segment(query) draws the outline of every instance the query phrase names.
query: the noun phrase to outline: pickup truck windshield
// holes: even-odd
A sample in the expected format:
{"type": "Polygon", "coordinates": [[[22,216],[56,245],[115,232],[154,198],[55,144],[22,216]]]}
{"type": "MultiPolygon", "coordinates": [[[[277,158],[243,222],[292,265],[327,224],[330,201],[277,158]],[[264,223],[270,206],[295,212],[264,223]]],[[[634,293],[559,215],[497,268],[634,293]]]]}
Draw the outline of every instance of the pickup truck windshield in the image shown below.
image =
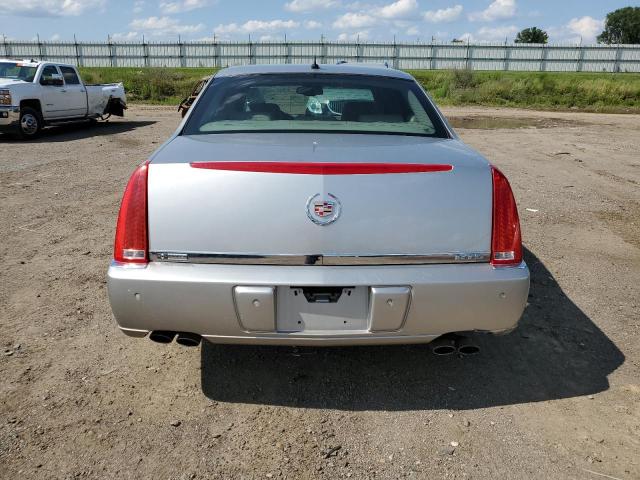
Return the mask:
{"type": "Polygon", "coordinates": [[[28,82],[32,82],[35,76],[37,68],[32,66],[24,66],[20,63],[8,62],[0,62],[0,78],[5,78],[22,80],[28,82]]]}
{"type": "Polygon", "coordinates": [[[308,132],[365,133],[442,137],[447,137],[446,130],[435,110],[415,81],[395,78],[359,75],[310,74],[264,74],[215,78],[196,105],[183,130],[184,135],[243,132],[308,132]]]}

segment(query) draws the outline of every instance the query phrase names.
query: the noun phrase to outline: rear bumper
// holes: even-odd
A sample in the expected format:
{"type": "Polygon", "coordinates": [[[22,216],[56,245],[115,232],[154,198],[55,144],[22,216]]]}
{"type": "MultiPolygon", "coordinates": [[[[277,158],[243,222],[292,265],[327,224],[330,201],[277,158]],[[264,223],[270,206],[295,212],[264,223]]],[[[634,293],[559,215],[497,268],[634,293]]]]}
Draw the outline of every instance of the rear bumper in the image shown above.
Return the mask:
{"type": "MultiPolygon", "coordinates": [[[[196,333],[215,343],[312,345],[356,345],[417,343],[428,342],[445,333],[474,330],[501,333],[515,328],[526,304],[529,287],[529,272],[525,263],[513,268],[494,268],[486,264],[374,266],[301,266],[188,264],[152,262],[144,267],[131,267],[113,263],[108,270],[108,289],[111,306],[119,328],[128,335],[140,338],[153,330],[183,331],[196,333]],[[281,331],[278,327],[284,304],[277,299],[279,289],[292,286],[340,286],[363,287],[367,299],[359,329],[350,330],[337,328],[294,331],[281,331]],[[271,327],[249,329],[243,321],[243,308],[236,287],[256,287],[240,289],[261,294],[260,300],[273,317],[271,327]],[[407,303],[397,302],[404,309],[397,326],[373,299],[381,300],[384,309],[387,292],[407,291],[407,303]],[[269,304],[269,291],[273,291],[273,303],[269,304]],[[409,287],[404,290],[394,287],[409,287]]],[[[335,323],[334,304],[319,305],[314,325],[322,325],[322,317],[326,314],[327,324],[335,323]]]]}
{"type": "Polygon", "coordinates": [[[15,128],[19,125],[20,112],[20,108],[16,106],[0,106],[0,132],[5,131],[11,130],[15,128]]]}

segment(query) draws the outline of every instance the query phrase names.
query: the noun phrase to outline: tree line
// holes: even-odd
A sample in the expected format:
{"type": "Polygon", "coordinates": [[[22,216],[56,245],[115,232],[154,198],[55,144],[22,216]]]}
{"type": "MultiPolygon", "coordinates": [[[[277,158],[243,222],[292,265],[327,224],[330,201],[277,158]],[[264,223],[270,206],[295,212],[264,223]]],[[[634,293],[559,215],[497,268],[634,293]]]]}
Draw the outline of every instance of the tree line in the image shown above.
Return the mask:
{"type": "MultiPolygon", "coordinates": [[[[603,31],[597,38],[598,43],[611,44],[640,44],[640,7],[630,7],[621,8],[607,14],[603,31]]],[[[533,26],[522,30],[518,33],[515,39],[515,43],[528,44],[544,44],[548,43],[548,33],[540,28],[533,26]]]]}

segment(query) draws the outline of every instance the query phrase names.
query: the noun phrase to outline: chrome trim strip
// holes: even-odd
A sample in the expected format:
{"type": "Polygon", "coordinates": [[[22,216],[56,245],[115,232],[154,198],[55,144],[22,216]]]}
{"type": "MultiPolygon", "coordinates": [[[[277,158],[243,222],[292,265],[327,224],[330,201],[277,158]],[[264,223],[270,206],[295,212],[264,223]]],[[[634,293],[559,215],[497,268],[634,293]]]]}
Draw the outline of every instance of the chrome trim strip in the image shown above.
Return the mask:
{"type": "Polygon", "coordinates": [[[490,252],[463,252],[417,255],[395,254],[373,255],[336,255],[332,254],[316,255],[286,255],[236,254],[206,253],[165,252],[150,252],[151,261],[161,262],[207,264],[269,265],[314,265],[337,266],[366,265],[394,265],[427,264],[476,263],[488,263],[490,259],[490,252]]]}

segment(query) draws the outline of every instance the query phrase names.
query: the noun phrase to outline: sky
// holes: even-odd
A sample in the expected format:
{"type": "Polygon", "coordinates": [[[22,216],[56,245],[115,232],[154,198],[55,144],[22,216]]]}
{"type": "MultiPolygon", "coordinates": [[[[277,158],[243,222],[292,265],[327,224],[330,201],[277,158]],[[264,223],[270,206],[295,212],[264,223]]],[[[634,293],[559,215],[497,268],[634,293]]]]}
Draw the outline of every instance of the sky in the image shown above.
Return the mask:
{"type": "Polygon", "coordinates": [[[596,0],[312,0],[70,0],[7,0],[0,10],[0,37],[23,40],[73,40],[74,36],[79,40],[139,41],[185,40],[269,40],[278,41],[286,38],[291,40],[392,41],[450,41],[455,38],[475,42],[511,42],[519,30],[534,25],[547,31],[551,43],[595,43],[595,38],[602,30],[606,13],[625,6],[640,6],[638,1],[596,0]]]}

